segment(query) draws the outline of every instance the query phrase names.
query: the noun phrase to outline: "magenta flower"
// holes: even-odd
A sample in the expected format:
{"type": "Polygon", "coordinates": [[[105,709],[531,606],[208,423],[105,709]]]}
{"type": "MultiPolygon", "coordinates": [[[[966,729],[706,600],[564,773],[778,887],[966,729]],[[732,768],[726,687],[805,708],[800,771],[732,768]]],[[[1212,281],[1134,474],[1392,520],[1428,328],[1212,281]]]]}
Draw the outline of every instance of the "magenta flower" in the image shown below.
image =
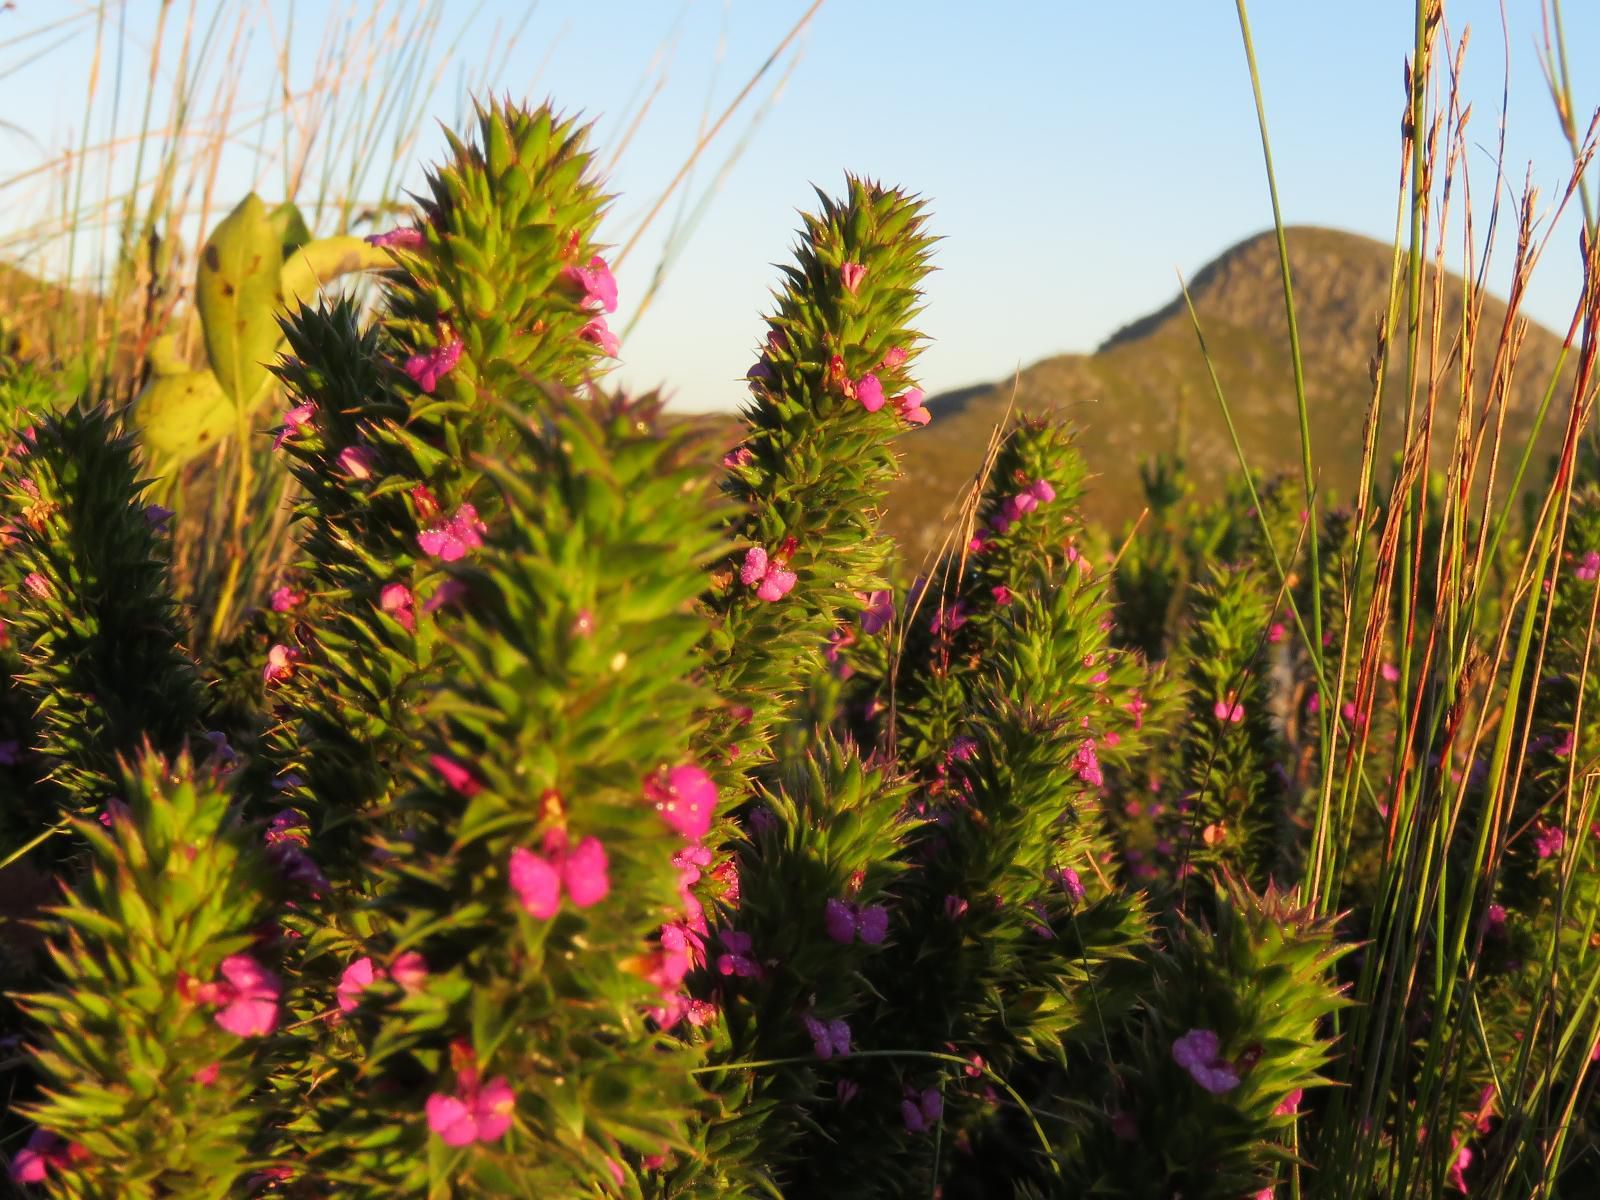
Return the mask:
{"type": "Polygon", "coordinates": [[[893,371],[902,366],[908,360],[908,351],[903,347],[897,346],[890,349],[884,356],[880,363],[880,368],[887,371],[893,371]]]}
{"type": "Polygon", "coordinates": [[[448,786],[464,797],[471,798],[481,790],[481,785],[474,775],[465,767],[453,759],[441,754],[432,754],[429,761],[436,771],[448,786]]]}
{"type": "Polygon", "coordinates": [[[619,356],[620,346],[619,340],[609,328],[603,316],[595,316],[578,333],[579,339],[596,345],[605,356],[615,358],[619,356]]]}
{"type": "Polygon", "coordinates": [[[191,1082],[203,1087],[210,1087],[218,1077],[221,1065],[219,1061],[214,1061],[196,1071],[190,1076],[191,1082]]]}
{"type": "Polygon", "coordinates": [[[12,1159],[10,1167],[11,1178],[17,1184],[42,1183],[51,1171],[56,1171],[89,1157],[88,1152],[76,1143],[68,1144],[55,1133],[36,1127],[25,1146],[12,1159]]]}
{"type": "Polygon", "coordinates": [[[479,518],[474,505],[464,502],[448,521],[425,530],[418,535],[419,546],[427,554],[445,562],[459,561],[469,550],[483,546],[482,535],[487,528],[479,518]]]}
{"type": "Polygon", "coordinates": [[[419,952],[409,951],[399,955],[390,967],[389,974],[393,982],[409,993],[414,993],[424,987],[428,974],[427,962],[419,952]]]}
{"type": "Polygon", "coordinates": [[[1575,572],[1576,578],[1582,581],[1593,581],[1600,577],[1600,551],[1590,549],[1585,555],[1575,572]]]}
{"type": "Polygon", "coordinates": [[[1029,495],[1040,504],[1052,502],[1056,497],[1056,491],[1048,481],[1041,479],[1033,482],[1027,490],[1029,495]]]}
{"type": "Polygon", "coordinates": [[[224,959],[221,965],[222,981],[208,985],[200,991],[202,999],[222,1005],[214,1020],[220,1027],[238,1037],[262,1036],[273,1031],[277,1022],[280,985],[278,979],[248,955],[236,954],[224,959]]]}
{"type": "Polygon", "coordinates": [[[448,1146],[463,1147],[476,1142],[488,1143],[500,1139],[511,1127],[515,1106],[515,1094],[504,1076],[497,1077],[478,1089],[475,1070],[459,1070],[457,1074],[459,1095],[432,1093],[425,1106],[429,1128],[448,1146]]]}
{"type": "Polygon", "coordinates": [[[926,1133],[941,1120],[943,1108],[942,1097],[937,1088],[924,1089],[919,1093],[909,1087],[901,1104],[901,1112],[906,1129],[912,1133],[926,1133]]]}
{"type": "Polygon", "coordinates": [[[352,445],[341,451],[337,458],[339,468],[354,479],[363,481],[372,477],[376,463],[376,458],[370,448],[360,445],[352,445]]]}
{"type": "Polygon", "coordinates": [[[1460,1145],[1459,1150],[1455,1149],[1460,1142],[1459,1135],[1452,1135],[1452,1150],[1455,1151],[1447,1172],[1447,1181],[1450,1186],[1466,1194],[1469,1189],[1464,1173],[1473,1161],[1473,1152],[1467,1145],[1460,1145]]]}
{"type": "Polygon", "coordinates": [[[591,257],[588,267],[569,266],[562,269],[560,276],[563,282],[580,293],[582,306],[593,310],[614,313],[617,307],[618,293],[616,281],[603,257],[596,255],[591,257]]]}
{"type": "Polygon", "coordinates": [[[272,646],[269,650],[267,662],[263,670],[263,680],[265,684],[272,685],[290,677],[293,673],[293,662],[299,658],[298,652],[292,648],[280,643],[272,646]]]}
{"type": "Polygon", "coordinates": [[[508,876],[510,885],[525,910],[536,919],[550,919],[558,910],[562,888],[576,908],[589,908],[603,900],[610,890],[608,857],[598,838],[586,837],[569,851],[558,839],[547,838],[544,855],[519,847],[511,852],[508,876]]]}
{"type": "Polygon", "coordinates": [[[32,594],[40,598],[50,598],[54,595],[52,585],[43,575],[37,572],[30,572],[24,577],[23,584],[32,594]]]}
{"type": "Polygon", "coordinates": [[[1380,667],[1380,674],[1384,681],[1391,683],[1397,682],[1399,678],[1399,671],[1396,665],[1389,662],[1384,662],[1380,667]]]}
{"type": "Polygon", "coordinates": [[[874,413],[883,407],[885,400],[885,394],[881,383],[875,374],[870,373],[863,376],[853,384],[853,395],[868,413],[874,413]]]}
{"type": "Polygon", "coordinates": [[[1298,1111],[1299,1105],[1303,1097],[1303,1089],[1297,1087],[1287,1094],[1274,1110],[1274,1116],[1294,1116],[1298,1111]]]}
{"type": "Polygon", "coordinates": [[[1079,874],[1074,868],[1062,868],[1059,873],[1059,881],[1065,893],[1073,903],[1080,903],[1085,899],[1086,891],[1079,874]]]}
{"type": "Polygon", "coordinates": [[[271,594],[269,603],[274,612],[283,613],[291,611],[300,605],[305,597],[290,586],[281,586],[271,594]]]}
{"type": "Polygon", "coordinates": [[[1192,1076],[1199,1085],[1214,1094],[1222,1094],[1238,1086],[1240,1079],[1236,1069],[1219,1057],[1220,1043],[1216,1033],[1207,1029],[1193,1029],[1175,1040],[1171,1049],[1173,1059],[1192,1076]]]}
{"type": "Polygon", "coordinates": [[[759,545],[748,549],[741,568],[740,578],[743,583],[756,588],[758,598],[767,602],[775,602],[791,591],[798,577],[774,556],[770,558],[766,550],[759,545]]]}
{"type": "Polygon", "coordinates": [[[866,273],[865,265],[853,262],[845,262],[840,269],[840,280],[846,291],[852,294],[856,293],[866,273]]]}
{"type": "Polygon", "coordinates": [[[458,338],[452,340],[433,349],[408,357],[403,368],[405,372],[424,393],[432,393],[440,380],[456,366],[463,352],[464,344],[458,338]]]}
{"type": "Polygon", "coordinates": [[[415,632],[415,621],[414,598],[410,589],[402,583],[392,583],[384,587],[380,594],[380,609],[393,617],[404,628],[409,632],[415,632]]]}
{"type": "Polygon", "coordinates": [[[825,926],[828,937],[841,944],[852,944],[858,937],[865,944],[877,945],[883,942],[887,934],[888,912],[880,905],[864,906],[830,897],[825,906],[825,926]]]}
{"type": "Polygon", "coordinates": [[[1213,712],[1216,719],[1223,722],[1241,723],[1245,714],[1243,705],[1230,695],[1229,697],[1216,701],[1213,708],[1213,712]]]}
{"type": "Polygon", "coordinates": [[[946,917],[952,921],[959,920],[968,911],[969,905],[967,900],[949,893],[944,900],[944,908],[946,917]]]}
{"type": "Polygon", "coordinates": [[[813,1041],[817,1058],[828,1059],[836,1055],[847,1056],[851,1049],[851,1036],[847,1022],[842,1019],[820,1020],[810,1014],[803,1014],[800,1021],[813,1041]]]}
{"type": "Polygon", "coordinates": [[[1001,607],[1009,605],[1013,598],[1013,594],[1009,588],[1005,585],[1001,584],[991,588],[991,593],[996,604],[1001,607]]]}
{"type": "Polygon", "coordinates": [[[1540,824],[1536,830],[1534,845],[1540,859],[1546,859],[1560,855],[1565,845],[1565,835],[1563,830],[1559,827],[1540,824]]]}
{"type": "Polygon", "coordinates": [[[941,632],[953,632],[965,624],[968,618],[965,602],[957,598],[947,608],[942,600],[939,607],[930,621],[930,632],[937,634],[941,632]]]}
{"type": "Polygon", "coordinates": [[[381,975],[370,957],[364,956],[348,965],[342,973],[335,994],[339,1009],[346,1014],[354,1012],[359,1005],[361,995],[381,975]]]}
{"type": "Polygon", "coordinates": [[[931,421],[931,414],[923,403],[925,394],[921,388],[913,388],[894,399],[901,415],[908,423],[918,426],[925,426],[931,421]]]}
{"type": "Polygon", "coordinates": [[[1075,753],[1073,765],[1076,774],[1081,781],[1095,787],[1103,786],[1104,776],[1098,758],[1094,739],[1086,739],[1075,753]]]}
{"type": "Polygon", "coordinates": [[[425,237],[421,230],[414,227],[398,227],[389,231],[367,236],[364,241],[374,246],[379,247],[407,249],[417,249],[425,244],[425,237]]]}
{"type": "Polygon", "coordinates": [[[1275,645],[1281,643],[1287,635],[1286,626],[1281,622],[1274,622],[1269,626],[1268,633],[1268,642],[1275,645]]]}
{"type": "Polygon", "coordinates": [[[735,975],[742,978],[750,978],[760,976],[760,966],[752,956],[754,942],[749,934],[729,929],[721,932],[719,938],[725,950],[717,959],[717,971],[724,976],[735,975]]]}
{"type": "Polygon", "coordinates": [[[736,469],[747,465],[755,459],[753,453],[748,446],[741,445],[725,455],[722,461],[724,467],[730,469],[736,469]]]}
{"type": "Polygon", "coordinates": [[[423,611],[430,614],[442,608],[453,606],[467,595],[468,590],[465,584],[455,579],[446,579],[441,582],[423,606],[423,611]]]}
{"type": "Polygon", "coordinates": [[[281,449],[285,441],[296,435],[302,428],[309,424],[315,413],[315,403],[308,401],[290,409],[285,415],[283,424],[274,439],[274,450],[281,449]]]}
{"type": "Polygon", "coordinates": [[[892,592],[888,590],[875,590],[867,596],[867,607],[860,616],[860,627],[866,635],[876,635],[888,626],[893,620],[895,609],[892,592]]]}
{"type": "Polygon", "coordinates": [[[682,764],[667,771],[664,784],[651,781],[647,786],[647,794],[653,799],[656,810],[667,824],[686,839],[697,841],[709,831],[718,799],[716,786],[708,774],[696,764],[682,764]]]}

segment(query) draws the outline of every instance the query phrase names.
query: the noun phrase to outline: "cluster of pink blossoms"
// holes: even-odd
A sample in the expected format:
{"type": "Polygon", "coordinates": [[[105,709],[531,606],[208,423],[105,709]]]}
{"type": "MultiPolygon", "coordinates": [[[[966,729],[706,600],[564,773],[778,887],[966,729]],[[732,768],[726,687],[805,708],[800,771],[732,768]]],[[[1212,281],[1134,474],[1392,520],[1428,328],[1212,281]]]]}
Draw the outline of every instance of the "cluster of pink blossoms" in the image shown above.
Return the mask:
{"type": "Polygon", "coordinates": [[[1018,520],[1037,509],[1039,505],[1053,501],[1056,497],[1055,489],[1047,480],[1039,479],[1005,500],[990,521],[990,526],[999,534],[1005,534],[1018,520]]]}
{"type": "Polygon", "coordinates": [[[788,545],[794,539],[787,539],[784,547],[770,556],[764,547],[754,546],[747,551],[741,567],[740,578],[745,585],[756,589],[757,598],[767,602],[775,602],[783,598],[795,585],[798,576],[786,566],[793,548],[788,545]]]}
{"type": "Polygon", "coordinates": [[[514,1092],[505,1076],[498,1076],[480,1086],[478,1071],[466,1061],[471,1052],[469,1048],[459,1045],[455,1049],[457,1090],[455,1094],[434,1093],[429,1096],[425,1108],[429,1128],[448,1146],[460,1148],[477,1142],[488,1143],[500,1139],[511,1128],[516,1104],[514,1092]]]}
{"type": "Polygon", "coordinates": [[[564,831],[552,830],[544,837],[543,854],[519,847],[511,851],[508,879],[524,910],[536,919],[549,920],[559,909],[563,890],[574,907],[582,909],[596,905],[610,893],[609,862],[602,843],[595,837],[585,837],[569,849],[564,831]]]}
{"type": "Polygon", "coordinates": [[[41,1183],[52,1172],[86,1161],[91,1157],[89,1151],[78,1143],[68,1143],[54,1133],[44,1129],[35,1129],[23,1149],[19,1150],[11,1160],[10,1173],[12,1180],[18,1184],[41,1183]]]}
{"type": "Polygon", "coordinates": [[[347,1015],[357,1011],[362,993],[386,976],[408,993],[420,990],[428,975],[427,963],[421,954],[412,951],[398,955],[388,971],[376,965],[370,956],[364,956],[351,962],[342,973],[335,992],[336,1002],[341,1013],[347,1015]]]}

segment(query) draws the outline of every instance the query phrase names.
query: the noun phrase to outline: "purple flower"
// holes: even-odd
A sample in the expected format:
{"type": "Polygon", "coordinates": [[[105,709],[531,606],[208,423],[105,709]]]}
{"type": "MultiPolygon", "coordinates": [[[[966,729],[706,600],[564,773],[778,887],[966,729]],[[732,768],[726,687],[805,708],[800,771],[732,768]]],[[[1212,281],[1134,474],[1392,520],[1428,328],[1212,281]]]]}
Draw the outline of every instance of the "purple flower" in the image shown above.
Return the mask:
{"type": "Polygon", "coordinates": [[[1062,868],[1059,874],[1059,881],[1064,891],[1072,902],[1081,903],[1084,899],[1086,893],[1080,877],[1077,871],[1071,868],[1062,868]]]}
{"type": "Polygon", "coordinates": [[[581,294],[583,307],[612,314],[616,311],[618,296],[617,283],[603,257],[596,255],[591,257],[588,267],[569,266],[562,269],[560,276],[563,281],[581,294]]]}
{"type": "Polygon", "coordinates": [[[901,1112],[906,1129],[913,1133],[926,1133],[941,1120],[943,1108],[942,1097],[937,1088],[924,1089],[919,1093],[909,1087],[901,1104],[901,1112]]]}
{"type": "Polygon", "coordinates": [[[942,600],[930,623],[930,632],[937,634],[943,631],[952,633],[967,622],[967,611],[964,601],[957,599],[947,607],[942,600]]]}
{"type": "Polygon", "coordinates": [[[895,609],[892,592],[888,590],[875,590],[867,596],[867,607],[860,616],[860,627],[866,635],[875,635],[887,627],[893,620],[895,609]]]}
{"type": "Polygon", "coordinates": [[[456,366],[463,352],[464,345],[458,338],[426,352],[410,356],[406,361],[403,369],[423,392],[431,394],[441,378],[456,366]]]}
{"type": "Polygon", "coordinates": [[[1200,1086],[1214,1094],[1222,1094],[1238,1086],[1240,1079],[1236,1069],[1219,1056],[1220,1044],[1217,1034],[1209,1029],[1193,1029],[1175,1040],[1171,1049],[1173,1059],[1192,1076],[1200,1086]]]}
{"type": "Polygon", "coordinates": [[[836,1055],[847,1056],[851,1049],[851,1036],[847,1022],[842,1019],[820,1020],[810,1014],[803,1014],[800,1021],[813,1041],[817,1058],[828,1059],[836,1055]]]}
{"type": "Polygon", "coordinates": [[[888,918],[887,910],[880,905],[862,906],[830,897],[825,906],[825,925],[828,937],[841,944],[851,944],[859,937],[863,943],[877,945],[882,943],[887,934],[888,918]]]}
{"type": "Polygon", "coordinates": [[[729,929],[721,932],[719,938],[725,950],[717,959],[717,971],[724,976],[735,975],[742,978],[751,978],[760,975],[760,966],[753,957],[753,942],[749,934],[729,929]]]}
{"type": "Polygon", "coordinates": [[[951,893],[944,898],[944,908],[946,916],[952,921],[959,920],[968,910],[969,906],[968,901],[951,893]]]}

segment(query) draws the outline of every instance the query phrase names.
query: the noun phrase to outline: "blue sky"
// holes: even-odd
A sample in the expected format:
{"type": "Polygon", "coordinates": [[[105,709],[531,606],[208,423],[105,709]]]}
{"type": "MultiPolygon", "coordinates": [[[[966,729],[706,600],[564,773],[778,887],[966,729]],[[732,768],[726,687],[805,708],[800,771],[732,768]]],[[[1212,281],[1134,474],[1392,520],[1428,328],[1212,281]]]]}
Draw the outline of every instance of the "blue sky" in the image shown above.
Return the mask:
{"type": "MultiPolygon", "coordinates": [[[[700,212],[656,299],[624,341],[622,379],[635,388],[664,383],[682,409],[731,408],[739,399],[771,284],[815,183],[837,190],[846,169],[899,184],[929,197],[940,243],[923,326],[934,341],[921,363],[930,391],[998,378],[1050,354],[1082,350],[1174,295],[1177,271],[1191,274],[1219,251],[1271,224],[1250,87],[1233,3],[1219,0],[1005,2],[977,6],[956,0],[826,0],[806,31],[739,112],[619,272],[623,296],[619,327],[633,316],[683,199],[700,212]],[[790,72],[774,102],[771,85],[790,72]]],[[[428,112],[444,122],[455,117],[459,74],[499,60],[509,29],[523,22],[519,39],[490,78],[496,91],[537,101],[548,96],[595,119],[601,147],[616,142],[622,121],[657,77],[666,81],[610,181],[619,198],[606,232],[622,241],[679,168],[702,128],[726,105],[804,11],[810,0],[553,0],[537,4],[449,0],[449,37],[459,37],[455,61],[428,112]]],[[[1258,0],[1251,14],[1286,218],[1390,238],[1394,227],[1403,60],[1410,46],[1410,5],[1402,0],[1258,0]]],[[[1547,204],[1559,193],[1569,159],[1538,69],[1539,0],[1506,0],[1511,60],[1507,166],[1517,182],[1530,162],[1547,204]]],[[[32,67],[0,77],[0,111],[47,145],[60,146],[79,122],[93,32],[88,27],[32,67]]],[[[1486,206],[1505,55],[1498,0],[1449,0],[1450,31],[1472,25],[1466,92],[1475,105],[1474,191],[1486,206]]],[[[1600,103],[1600,4],[1568,0],[1566,16],[1581,113],[1600,103]]],[[[1574,235],[1560,240],[1534,282],[1529,311],[1563,329],[1579,288],[1574,235]]],[[[303,0],[295,6],[296,44],[315,45],[330,14],[363,7],[303,0]]],[[[0,71],[15,57],[4,41],[63,2],[24,2],[0,18],[0,71]]],[[[218,186],[236,196],[256,181],[270,192],[274,171],[238,153],[218,186]]],[[[38,149],[0,129],[0,179],[37,158],[38,149]]],[[[265,24],[246,88],[264,97],[272,86],[265,24]]],[[[158,0],[131,0],[125,11],[130,31],[150,29],[158,0]]],[[[441,139],[429,128],[419,157],[437,158],[441,139]]],[[[261,0],[250,7],[287,14],[288,4],[261,0]]]]}

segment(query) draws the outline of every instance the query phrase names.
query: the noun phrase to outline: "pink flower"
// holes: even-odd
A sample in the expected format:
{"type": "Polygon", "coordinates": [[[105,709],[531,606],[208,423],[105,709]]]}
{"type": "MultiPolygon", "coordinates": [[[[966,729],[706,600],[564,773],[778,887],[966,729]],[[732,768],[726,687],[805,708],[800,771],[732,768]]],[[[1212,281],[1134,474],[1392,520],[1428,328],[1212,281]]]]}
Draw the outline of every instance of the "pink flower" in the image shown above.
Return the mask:
{"type": "Polygon", "coordinates": [[[427,554],[445,562],[459,561],[469,550],[483,546],[482,535],[487,528],[479,518],[474,505],[464,502],[448,521],[425,530],[418,535],[419,546],[427,554]]]}
{"type": "Polygon", "coordinates": [[[1081,903],[1084,899],[1086,892],[1079,873],[1072,868],[1062,868],[1059,873],[1059,881],[1064,891],[1072,902],[1081,903]]]}
{"type": "Polygon", "coordinates": [[[464,345],[460,339],[453,339],[433,349],[408,357],[403,368],[405,372],[424,393],[432,393],[440,380],[456,366],[463,352],[464,345]]]}
{"type": "Polygon", "coordinates": [[[1039,479],[1030,484],[1027,490],[1028,494],[1039,504],[1049,503],[1055,499],[1057,494],[1052,485],[1047,480],[1039,479]]]}
{"type": "Polygon", "coordinates": [[[945,916],[952,921],[959,920],[968,911],[969,905],[965,899],[952,894],[945,897],[944,902],[945,916]]]}
{"type": "Polygon", "coordinates": [[[192,1082],[202,1087],[209,1087],[214,1083],[220,1072],[220,1062],[213,1062],[195,1071],[190,1078],[192,1082]]]}
{"type": "Polygon", "coordinates": [[[364,956],[348,965],[342,973],[335,994],[339,1009],[346,1014],[354,1012],[359,1005],[360,994],[373,984],[380,974],[370,957],[364,956]]]}
{"type": "Polygon", "coordinates": [[[867,607],[860,616],[860,627],[866,635],[875,635],[887,627],[893,620],[895,609],[892,592],[888,590],[875,590],[867,598],[867,607]]]}
{"type": "Polygon", "coordinates": [[[289,586],[280,586],[271,595],[269,603],[274,612],[283,613],[291,611],[297,607],[303,602],[304,596],[289,586]]]}
{"type": "Polygon", "coordinates": [[[596,255],[591,257],[588,267],[569,266],[562,269],[560,276],[562,281],[581,294],[583,307],[612,314],[616,311],[618,296],[617,283],[604,258],[596,255]]]}
{"type": "Polygon", "coordinates": [[[352,445],[341,451],[337,458],[340,469],[356,480],[366,480],[372,477],[376,463],[375,457],[370,448],[362,445],[352,445]]]}
{"type": "Polygon", "coordinates": [[[447,785],[464,797],[469,798],[477,794],[481,789],[481,785],[473,774],[465,767],[453,759],[441,754],[432,754],[428,760],[447,785]]]}
{"type": "Polygon", "coordinates": [[[913,388],[894,399],[901,415],[908,423],[918,426],[925,426],[931,421],[931,414],[923,403],[925,394],[921,388],[913,388]]]}
{"type": "Polygon", "coordinates": [[[430,614],[440,609],[454,605],[467,595],[468,590],[465,584],[455,579],[445,579],[438,586],[423,606],[423,611],[430,614]]]}
{"type": "Polygon", "coordinates": [[[752,956],[753,942],[749,934],[729,929],[721,932],[719,938],[725,950],[717,959],[717,971],[724,976],[735,975],[742,978],[758,977],[760,973],[759,965],[752,956]]]}
{"type": "Polygon", "coordinates": [[[373,246],[406,249],[417,249],[425,244],[425,236],[419,228],[401,226],[389,231],[367,236],[364,240],[373,246]]]}
{"type": "Polygon", "coordinates": [[[1297,1088],[1287,1094],[1274,1110],[1274,1116],[1291,1116],[1296,1114],[1303,1096],[1303,1089],[1297,1088]]]}
{"type": "Polygon", "coordinates": [[[883,407],[885,400],[883,388],[876,375],[869,373],[857,380],[853,386],[854,396],[868,413],[874,413],[883,407]]]}
{"type": "Polygon", "coordinates": [[[647,794],[652,798],[656,810],[667,824],[686,839],[697,841],[709,831],[718,799],[716,786],[709,775],[697,765],[683,764],[668,770],[663,784],[652,781],[647,785],[647,794]]]}
{"type": "Polygon", "coordinates": [[[224,959],[221,965],[222,982],[209,985],[203,992],[203,998],[223,1006],[214,1019],[220,1027],[238,1037],[262,1036],[271,1032],[276,1026],[280,984],[276,977],[262,967],[249,955],[237,954],[224,959]]]}
{"type": "Polygon", "coordinates": [[[508,879],[525,911],[537,919],[550,919],[558,911],[563,886],[575,908],[589,908],[603,900],[610,891],[607,854],[598,838],[586,837],[569,851],[559,840],[547,838],[544,855],[519,847],[513,850],[510,857],[508,879]]]}
{"type": "Polygon", "coordinates": [[[1575,572],[1576,578],[1582,581],[1593,581],[1600,577],[1600,551],[1588,550],[1575,572]]]}
{"type": "Polygon", "coordinates": [[[1565,835],[1563,830],[1556,826],[1540,825],[1536,830],[1534,844],[1540,860],[1560,855],[1565,845],[1565,835]]]}
{"type": "Polygon", "coordinates": [[[419,952],[409,951],[398,955],[388,971],[393,982],[409,993],[419,991],[425,984],[428,974],[427,962],[419,952]]]}
{"type": "Polygon", "coordinates": [[[1268,635],[1268,642],[1271,644],[1277,644],[1282,642],[1286,636],[1287,631],[1285,625],[1280,622],[1274,622],[1269,626],[1268,635]]]}
{"type": "Polygon", "coordinates": [[[996,585],[991,589],[991,593],[996,604],[1001,607],[1009,605],[1013,597],[1011,590],[1007,586],[1003,585],[996,585]]]}
{"type": "Polygon", "coordinates": [[[1215,703],[1213,709],[1214,716],[1218,721],[1229,722],[1236,724],[1242,722],[1245,714],[1243,705],[1230,696],[1215,703]]]}
{"type": "Polygon", "coordinates": [[[755,459],[753,453],[748,446],[741,445],[725,455],[722,461],[724,467],[730,469],[736,469],[747,465],[755,459]]]}
{"type": "Polygon", "coordinates": [[[89,1157],[87,1151],[75,1143],[69,1145],[53,1132],[40,1128],[34,1130],[24,1148],[13,1157],[10,1167],[11,1178],[18,1184],[43,1182],[52,1170],[58,1170],[89,1157]]]}
{"type": "Polygon", "coordinates": [[[884,356],[880,363],[880,368],[887,371],[892,371],[899,368],[907,361],[908,353],[904,347],[897,346],[890,349],[884,356]]]}
{"type": "Polygon", "coordinates": [[[879,945],[887,935],[888,911],[881,905],[863,906],[830,897],[825,906],[825,925],[828,937],[841,944],[851,944],[859,937],[864,944],[879,945]]]}
{"type": "Polygon", "coordinates": [[[515,1094],[504,1076],[497,1077],[479,1089],[476,1085],[476,1072],[469,1070],[457,1071],[459,1095],[430,1094],[425,1106],[429,1128],[448,1146],[463,1147],[476,1142],[488,1143],[500,1139],[511,1127],[515,1106],[515,1094]]]}
{"type": "Polygon", "coordinates": [[[1174,1040],[1171,1050],[1173,1059],[1191,1075],[1199,1085],[1214,1094],[1222,1094],[1237,1086],[1240,1081],[1236,1068],[1219,1058],[1220,1040],[1212,1030],[1194,1029],[1174,1040]]]}
{"type": "Polygon", "coordinates": [[[285,414],[283,424],[274,439],[274,450],[281,449],[285,441],[296,435],[302,428],[309,424],[315,413],[316,407],[314,403],[308,401],[292,408],[285,414]]]}
{"type": "Polygon", "coordinates": [[[740,578],[743,583],[756,588],[757,598],[767,602],[776,602],[789,592],[795,584],[797,576],[775,557],[769,558],[767,551],[761,546],[755,546],[748,549],[741,568],[740,578]]]}
{"type": "Polygon", "coordinates": [[[1447,1183],[1464,1194],[1469,1191],[1464,1172],[1473,1162],[1473,1153],[1469,1147],[1462,1145],[1456,1150],[1459,1140],[1459,1135],[1452,1135],[1452,1150],[1456,1151],[1447,1172],[1447,1183]]]}
{"type": "Polygon", "coordinates": [[[414,596],[406,585],[399,583],[392,583],[383,588],[380,595],[380,608],[395,618],[398,623],[409,632],[415,632],[414,596]]]}
{"type": "Polygon", "coordinates": [[[941,1093],[935,1088],[925,1089],[919,1093],[909,1087],[901,1105],[902,1118],[907,1130],[912,1133],[927,1133],[942,1117],[943,1106],[941,1093]]]}
{"type": "Polygon", "coordinates": [[[964,762],[972,760],[976,756],[978,749],[978,744],[975,738],[967,735],[959,735],[952,740],[946,755],[947,761],[964,762]]]}
{"type": "Polygon", "coordinates": [[[840,269],[840,276],[841,282],[846,291],[852,294],[856,293],[866,272],[865,265],[853,262],[845,262],[840,269]]]}
{"type": "Polygon", "coordinates": [[[842,1019],[820,1020],[810,1014],[802,1014],[801,1021],[806,1031],[813,1041],[816,1055],[821,1059],[828,1059],[836,1055],[847,1056],[851,1049],[851,1036],[847,1022],[842,1019]]]}
{"type": "Polygon", "coordinates": [[[30,572],[23,579],[24,586],[34,595],[40,598],[51,598],[54,594],[52,585],[43,575],[37,572],[30,572]]]}
{"type": "Polygon", "coordinates": [[[578,335],[580,340],[596,345],[607,357],[618,358],[620,347],[619,340],[609,328],[603,316],[596,316],[583,326],[578,335]]]}
{"type": "Polygon", "coordinates": [[[1101,787],[1104,782],[1104,775],[1097,754],[1094,739],[1086,739],[1075,753],[1073,765],[1076,774],[1081,781],[1095,787],[1101,787]]]}
{"type": "Polygon", "coordinates": [[[263,680],[265,684],[270,685],[288,678],[293,674],[293,662],[299,658],[299,652],[281,643],[272,646],[269,650],[267,662],[263,670],[263,680]]]}

